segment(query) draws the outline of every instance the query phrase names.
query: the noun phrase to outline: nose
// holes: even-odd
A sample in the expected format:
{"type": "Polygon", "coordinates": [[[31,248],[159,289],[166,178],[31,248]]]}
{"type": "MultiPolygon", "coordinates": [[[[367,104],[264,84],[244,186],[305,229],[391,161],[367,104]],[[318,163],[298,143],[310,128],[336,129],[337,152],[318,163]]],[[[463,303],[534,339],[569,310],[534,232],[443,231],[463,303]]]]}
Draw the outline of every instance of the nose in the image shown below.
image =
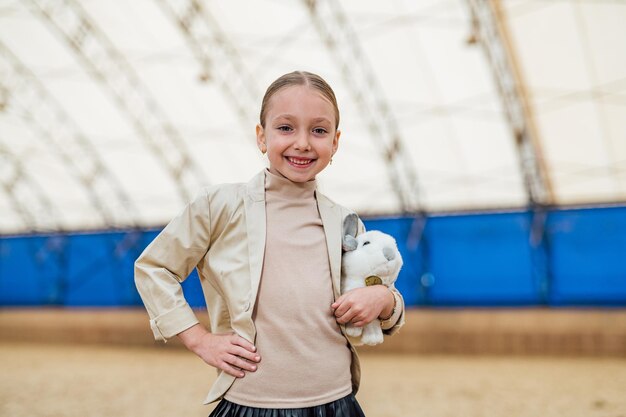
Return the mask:
{"type": "Polygon", "coordinates": [[[391,261],[396,258],[394,257],[396,256],[395,251],[393,248],[389,247],[384,247],[383,250],[383,254],[385,258],[389,261],[391,261]]]}
{"type": "Polygon", "coordinates": [[[296,140],[294,144],[294,149],[307,151],[311,149],[311,148],[306,131],[301,133],[296,136],[296,140]]]}

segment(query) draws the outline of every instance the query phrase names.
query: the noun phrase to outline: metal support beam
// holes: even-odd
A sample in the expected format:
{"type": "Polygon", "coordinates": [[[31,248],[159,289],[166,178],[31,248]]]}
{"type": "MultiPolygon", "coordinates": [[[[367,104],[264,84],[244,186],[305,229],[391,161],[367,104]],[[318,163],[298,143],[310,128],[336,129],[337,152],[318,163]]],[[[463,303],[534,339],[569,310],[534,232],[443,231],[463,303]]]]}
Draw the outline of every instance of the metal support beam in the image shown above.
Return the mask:
{"type": "Polygon", "coordinates": [[[538,293],[540,302],[544,304],[549,304],[552,290],[552,277],[550,237],[547,226],[549,213],[547,207],[541,206],[536,206],[530,213],[530,235],[529,240],[531,256],[532,274],[538,293]]]}
{"type": "Polygon", "coordinates": [[[46,193],[40,185],[32,178],[24,168],[20,158],[12,152],[13,151],[0,140],[0,184],[8,197],[14,210],[21,218],[25,228],[31,231],[44,232],[61,230],[60,213],[55,204],[48,198],[46,193]]]}
{"type": "Polygon", "coordinates": [[[0,41],[0,90],[4,92],[3,109],[14,108],[28,119],[28,128],[34,130],[36,137],[44,141],[61,160],[64,166],[82,186],[95,212],[99,214],[106,227],[136,226],[140,225],[140,217],[130,198],[119,181],[107,167],[94,146],[78,128],[61,106],[47,91],[34,74],[30,72],[4,44],[0,41]]]}
{"type": "Polygon", "coordinates": [[[540,205],[549,205],[554,203],[554,198],[550,180],[542,153],[539,134],[534,121],[532,109],[526,90],[525,85],[510,38],[506,21],[500,6],[499,0],[467,0],[472,20],[472,35],[469,41],[474,42],[478,41],[482,46],[492,70],[506,116],[512,131],[519,155],[521,168],[524,178],[528,201],[531,206],[540,205]]]}
{"type": "Polygon", "coordinates": [[[95,78],[113,97],[124,115],[128,118],[150,150],[172,179],[182,201],[186,204],[206,177],[197,164],[182,138],[168,119],[156,100],[142,82],[136,72],[98,26],[87,14],[80,4],[73,0],[30,0],[37,12],[53,29],[59,33],[77,55],[89,74],[95,78]]]}
{"type": "Polygon", "coordinates": [[[426,305],[432,305],[431,292],[436,283],[436,279],[430,268],[430,247],[428,237],[426,233],[426,227],[428,220],[427,216],[423,215],[421,216],[415,216],[412,221],[406,241],[406,249],[409,256],[415,259],[418,266],[415,272],[412,282],[416,284],[418,288],[417,294],[419,294],[418,303],[426,305]]]}
{"type": "Polygon", "coordinates": [[[519,155],[521,169],[524,179],[528,202],[530,209],[530,231],[529,240],[533,267],[532,274],[540,299],[544,303],[548,303],[551,283],[550,253],[549,236],[546,230],[548,213],[547,208],[554,203],[554,197],[548,173],[542,153],[539,134],[534,121],[532,109],[505,19],[499,0],[467,0],[472,20],[473,33],[469,40],[480,42],[485,52],[493,73],[505,113],[513,134],[519,155]]]}
{"type": "Polygon", "coordinates": [[[360,45],[358,39],[350,25],[347,18],[338,1],[330,0],[303,0],[316,29],[337,62],[344,80],[352,96],[353,101],[360,111],[364,120],[369,120],[368,131],[386,166],[389,179],[401,210],[406,214],[414,214],[423,211],[418,181],[415,166],[405,145],[379,82],[360,45]]]}
{"type": "Polygon", "coordinates": [[[246,72],[244,63],[226,34],[219,25],[218,21],[202,3],[197,0],[155,0],[159,5],[180,29],[189,47],[201,68],[200,79],[205,82],[214,81],[227,98],[244,126],[251,126],[258,122],[258,116],[257,109],[260,98],[259,90],[252,76],[246,72]]]}
{"type": "MultiPolygon", "coordinates": [[[[70,288],[70,248],[70,238],[64,234],[60,233],[45,237],[41,240],[36,238],[32,239],[29,243],[32,247],[30,254],[33,258],[33,264],[35,267],[37,278],[40,282],[40,287],[49,289],[43,292],[40,304],[50,306],[61,306],[65,305],[70,288]]],[[[86,273],[81,276],[81,280],[87,280],[92,274],[86,273]]]]}

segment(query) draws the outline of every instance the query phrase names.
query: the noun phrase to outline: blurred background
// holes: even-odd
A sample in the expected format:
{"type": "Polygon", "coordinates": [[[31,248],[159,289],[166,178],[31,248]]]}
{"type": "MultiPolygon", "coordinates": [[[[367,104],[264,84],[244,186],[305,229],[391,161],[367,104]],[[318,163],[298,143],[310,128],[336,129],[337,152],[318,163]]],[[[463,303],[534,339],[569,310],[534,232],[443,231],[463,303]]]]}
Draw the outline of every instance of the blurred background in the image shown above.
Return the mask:
{"type": "MultiPolygon", "coordinates": [[[[406,263],[396,284],[408,303],[407,323],[400,333],[374,349],[363,349],[363,384],[357,397],[369,416],[626,416],[626,151],[626,2],[621,0],[523,0],[261,1],[136,0],[129,2],[54,0],[0,0],[0,364],[0,416],[129,416],[208,415],[212,407],[200,404],[216,373],[175,341],[156,345],[133,281],[133,263],[143,249],[204,185],[246,181],[268,163],[256,148],[254,131],[264,90],[278,76],[297,69],[319,73],[335,89],[341,113],[339,152],[317,179],[324,194],[359,213],[368,227],[395,235],[406,263]]],[[[201,321],[208,321],[196,272],[182,286],[201,321]]]]}

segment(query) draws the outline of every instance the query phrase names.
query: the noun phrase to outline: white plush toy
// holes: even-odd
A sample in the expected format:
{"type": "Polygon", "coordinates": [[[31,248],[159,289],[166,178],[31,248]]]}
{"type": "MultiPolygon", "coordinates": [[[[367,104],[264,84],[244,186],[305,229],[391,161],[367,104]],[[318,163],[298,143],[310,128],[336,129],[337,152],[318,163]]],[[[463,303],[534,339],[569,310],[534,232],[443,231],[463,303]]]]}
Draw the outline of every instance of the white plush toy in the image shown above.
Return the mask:
{"type": "MultiPolygon", "coordinates": [[[[350,213],[344,221],[344,229],[341,284],[341,290],[342,294],[353,289],[366,287],[370,285],[381,284],[393,289],[403,263],[400,253],[397,248],[395,239],[391,236],[376,230],[368,231],[357,236],[358,219],[356,215],[350,213]]],[[[379,319],[376,319],[363,327],[356,327],[350,324],[346,325],[346,333],[353,338],[360,338],[360,344],[358,339],[355,344],[377,345],[383,342],[383,335],[379,319]]]]}

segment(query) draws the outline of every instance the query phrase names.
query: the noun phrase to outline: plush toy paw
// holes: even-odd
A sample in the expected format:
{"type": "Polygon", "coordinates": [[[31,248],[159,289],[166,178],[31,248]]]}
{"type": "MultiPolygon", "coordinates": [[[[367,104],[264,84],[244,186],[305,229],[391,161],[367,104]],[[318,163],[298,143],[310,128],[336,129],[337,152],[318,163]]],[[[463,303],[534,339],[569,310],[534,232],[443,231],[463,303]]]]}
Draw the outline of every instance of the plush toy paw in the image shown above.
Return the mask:
{"type": "Polygon", "coordinates": [[[361,339],[363,343],[370,346],[379,344],[383,343],[383,334],[381,329],[378,320],[374,321],[363,328],[363,333],[361,339]]]}
{"type": "Polygon", "coordinates": [[[351,337],[357,337],[361,336],[362,332],[363,332],[363,328],[350,325],[346,326],[346,334],[351,337]]]}

